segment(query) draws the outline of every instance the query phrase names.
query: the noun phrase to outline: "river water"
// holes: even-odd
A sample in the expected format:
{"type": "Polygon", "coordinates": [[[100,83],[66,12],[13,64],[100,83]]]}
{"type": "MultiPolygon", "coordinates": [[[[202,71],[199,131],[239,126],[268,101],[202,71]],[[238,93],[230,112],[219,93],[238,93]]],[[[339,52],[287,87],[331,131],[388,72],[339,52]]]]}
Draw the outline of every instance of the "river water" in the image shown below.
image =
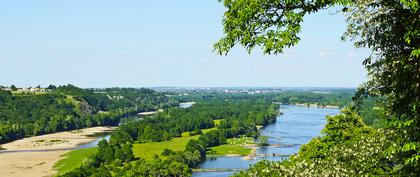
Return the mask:
{"type": "MultiPolygon", "coordinates": [[[[288,156],[262,156],[262,154],[268,155],[273,153],[277,154],[286,155],[297,153],[302,144],[309,142],[314,137],[318,136],[326,123],[325,115],[331,115],[339,113],[339,109],[309,107],[286,105],[281,105],[280,110],[284,114],[276,118],[278,119],[275,123],[268,125],[261,129],[261,135],[269,137],[269,144],[276,146],[271,146],[259,147],[256,152],[257,157],[251,160],[245,160],[241,157],[224,156],[220,157],[214,157],[206,159],[203,163],[199,164],[197,168],[202,169],[230,169],[241,170],[249,168],[249,166],[261,160],[281,161],[288,156]]],[[[192,177],[223,177],[233,175],[235,171],[230,171],[226,172],[194,172],[192,177]]]]}

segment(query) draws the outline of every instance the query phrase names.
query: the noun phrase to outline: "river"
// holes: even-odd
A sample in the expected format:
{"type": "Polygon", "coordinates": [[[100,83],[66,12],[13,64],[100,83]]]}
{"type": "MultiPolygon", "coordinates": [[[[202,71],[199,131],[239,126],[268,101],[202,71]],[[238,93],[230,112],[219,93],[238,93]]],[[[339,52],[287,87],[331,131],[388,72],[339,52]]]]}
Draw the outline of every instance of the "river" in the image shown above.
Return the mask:
{"type": "MultiPolygon", "coordinates": [[[[261,155],[274,154],[290,155],[296,153],[297,153],[302,144],[309,142],[314,137],[318,136],[326,123],[325,115],[330,115],[337,114],[340,109],[308,107],[287,105],[281,105],[280,110],[284,114],[278,117],[275,123],[266,126],[260,130],[262,136],[268,136],[269,144],[277,146],[271,146],[259,147],[256,152],[257,156],[251,160],[245,160],[241,157],[224,156],[220,157],[214,157],[206,159],[204,162],[198,165],[197,169],[215,170],[219,169],[232,170],[243,170],[249,168],[249,166],[261,160],[266,160],[281,161],[288,156],[263,156],[261,155]]],[[[236,171],[226,171],[222,172],[194,172],[192,177],[223,177],[233,175],[236,171]]]]}

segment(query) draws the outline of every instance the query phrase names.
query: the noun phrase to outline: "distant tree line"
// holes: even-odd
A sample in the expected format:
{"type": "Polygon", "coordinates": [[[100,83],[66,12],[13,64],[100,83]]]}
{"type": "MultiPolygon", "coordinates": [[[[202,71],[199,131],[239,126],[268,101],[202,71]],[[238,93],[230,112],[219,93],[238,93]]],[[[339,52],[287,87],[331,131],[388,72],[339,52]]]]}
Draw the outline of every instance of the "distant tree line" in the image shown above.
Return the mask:
{"type": "Polygon", "coordinates": [[[355,90],[351,90],[353,91],[346,91],[326,92],[324,93],[320,92],[294,91],[290,91],[279,93],[277,97],[273,99],[275,100],[273,101],[279,102],[283,104],[314,104],[320,107],[331,106],[336,106],[340,107],[340,108],[350,104],[352,102],[352,98],[354,95],[355,90]]]}

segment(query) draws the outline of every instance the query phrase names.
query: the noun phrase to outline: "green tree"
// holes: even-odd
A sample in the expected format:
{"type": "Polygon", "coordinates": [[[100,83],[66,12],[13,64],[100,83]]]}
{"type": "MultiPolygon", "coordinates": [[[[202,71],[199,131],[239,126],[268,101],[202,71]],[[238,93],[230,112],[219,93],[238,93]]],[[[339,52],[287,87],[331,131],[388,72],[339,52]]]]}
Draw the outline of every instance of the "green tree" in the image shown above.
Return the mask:
{"type": "Polygon", "coordinates": [[[15,85],[11,85],[10,87],[11,91],[17,91],[17,89],[15,85]]]}

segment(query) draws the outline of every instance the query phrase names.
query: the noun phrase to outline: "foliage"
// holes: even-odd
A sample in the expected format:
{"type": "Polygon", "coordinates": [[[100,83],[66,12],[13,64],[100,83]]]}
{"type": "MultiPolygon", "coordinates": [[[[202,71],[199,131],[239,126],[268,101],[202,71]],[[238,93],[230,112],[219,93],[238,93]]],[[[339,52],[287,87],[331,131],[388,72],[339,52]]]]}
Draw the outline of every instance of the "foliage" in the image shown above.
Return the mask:
{"type": "Polygon", "coordinates": [[[388,149],[389,153],[395,153],[399,157],[396,162],[395,170],[400,171],[402,175],[412,175],[420,173],[420,137],[419,133],[420,127],[419,121],[420,119],[420,65],[418,52],[420,49],[420,38],[419,5],[418,1],[402,0],[392,0],[382,1],[366,0],[355,4],[348,9],[348,16],[347,20],[349,25],[346,35],[359,47],[369,47],[374,53],[364,61],[370,77],[372,78],[360,88],[357,95],[360,99],[367,95],[375,95],[384,96],[388,99],[385,104],[385,114],[384,118],[391,124],[391,128],[395,130],[399,136],[395,137],[394,142],[399,145],[395,148],[388,149]]]}
{"type": "Polygon", "coordinates": [[[318,0],[312,1],[290,0],[281,1],[277,0],[220,0],[227,9],[224,15],[223,22],[225,36],[214,45],[214,49],[221,54],[227,54],[231,48],[237,44],[240,44],[246,48],[249,53],[257,46],[262,47],[264,53],[273,53],[275,54],[282,53],[284,48],[297,44],[300,39],[298,35],[301,28],[300,24],[303,20],[303,16],[307,14],[316,12],[333,4],[347,4],[348,0],[318,0]]]}
{"type": "Polygon", "coordinates": [[[260,136],[258,139],[258,144],[261,146],[265,146],[269,145],[268,138],[267,136],[260,136]]]}
{"type": "Polygon", "coordinates": [[[254,139],[250,137],[241,136],[243,137],[235,138],[231,138],[227,139],[227,144],[232,145],[239,145],[254,144],[254,139]]]}
{"type": "Polygon", "coordinates": [[[183,177],[190,176],[190,171],[186,165],[181,163],[175,162],[164,161],[160,159],[155,159],[147,161],[145,160],[140,160],[135,162],[133,166],[130,170],[118,172],[122,175],[118,175],[116,176],[131,177],[143,176],[146,177],[183,177]]]}

